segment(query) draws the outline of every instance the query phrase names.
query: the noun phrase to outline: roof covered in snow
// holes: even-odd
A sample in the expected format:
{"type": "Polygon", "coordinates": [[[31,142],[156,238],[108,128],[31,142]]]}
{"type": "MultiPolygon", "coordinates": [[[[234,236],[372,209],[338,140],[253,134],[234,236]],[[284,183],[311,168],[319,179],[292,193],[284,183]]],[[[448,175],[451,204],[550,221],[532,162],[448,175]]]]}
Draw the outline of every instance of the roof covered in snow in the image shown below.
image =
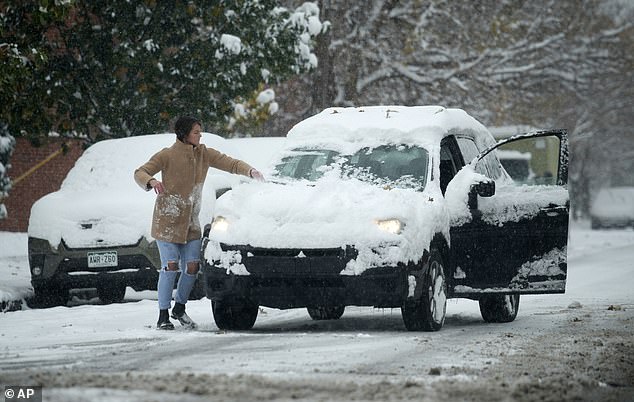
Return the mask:
{"type": "Polygon", "coordinates": [[[289,131],[288,138],[293,141],[316,142],[334,138],[349,142],[367,142],[372,139],[386,143],[393,143],[397,142],[423,145],[437,144],[445,136],[452,133],[471,132],[478,136],[490,136],[489,132],[481,123],[461,109],[447,108],[440,106],[370,106],[366,107],[329,108],[297,124],[289,131]]]}

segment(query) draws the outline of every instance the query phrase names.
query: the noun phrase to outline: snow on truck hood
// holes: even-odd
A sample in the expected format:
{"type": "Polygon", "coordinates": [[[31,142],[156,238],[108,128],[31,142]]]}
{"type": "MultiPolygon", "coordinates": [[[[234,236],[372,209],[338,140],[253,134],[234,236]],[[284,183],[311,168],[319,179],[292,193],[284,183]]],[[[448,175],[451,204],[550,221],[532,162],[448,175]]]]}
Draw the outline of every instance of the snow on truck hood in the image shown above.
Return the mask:
{"type": "MultiPolygon", "coordinates": [[[[388,190],[353,179],[344,179],[326,176],[315,182],[300,181],[284,185],[273,183],[250,183],[238,186],[217,201],[215,215],[227,219],[228,227],[226,231],[211,230],[210,237],[212,246],[207,248],[205,258],[210,261],[226,261],[216,242],[232,245],[245,245],[268,248],[343,248],[354,245],[360,255],[349,267],[351,275],[373,266],[394,265],[399,262],[417,261],[428,247],[433,235],[447,225],[448,217],[438,201],[434,201],[427,193],[401,189],[388,190]],[[376,220],[398,219],[406,225],[400,234],[389,233],[378,228],[376,220]]],[[[231,270],[234,261],[228,261],[224,268],[231,270]]]]}

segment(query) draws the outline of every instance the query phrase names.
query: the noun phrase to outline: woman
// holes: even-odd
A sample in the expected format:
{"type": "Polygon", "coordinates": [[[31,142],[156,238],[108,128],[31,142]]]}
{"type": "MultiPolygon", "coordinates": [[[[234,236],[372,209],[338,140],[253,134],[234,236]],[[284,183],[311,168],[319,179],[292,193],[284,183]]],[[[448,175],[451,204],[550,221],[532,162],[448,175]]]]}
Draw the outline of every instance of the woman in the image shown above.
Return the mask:
{"type": "Polygon", "coordinates": [[[177,287],[174,307],[171,313],[171,318],[178,320],[185,327],[196,328],[197,324],[185,313],[185,305],[196,279],[199,270],[201,242],[201,231],[198,216],[200,209],[202,190],[208,169],[210,167],[263,180],[262,174],[243,161],[232,158],[212,148],[208,148],[200,142],[202,128],[199,119],[187,116],[179,118],[174,126],[177,139],[173,145],[158,152],[134,172],[134,177],[137,184],[147,191],[153,188],[157,195],[154,209],[151,234],[157,241],[161,262],[158,285],[159,318],[157,324],[157,329],[168,330],[174,329],[168,312],[171,306],[172,292],[177,272],[181,272],[177,287]],[[162,182],[153,177],[159,171],[162,175],[162,182]]]}

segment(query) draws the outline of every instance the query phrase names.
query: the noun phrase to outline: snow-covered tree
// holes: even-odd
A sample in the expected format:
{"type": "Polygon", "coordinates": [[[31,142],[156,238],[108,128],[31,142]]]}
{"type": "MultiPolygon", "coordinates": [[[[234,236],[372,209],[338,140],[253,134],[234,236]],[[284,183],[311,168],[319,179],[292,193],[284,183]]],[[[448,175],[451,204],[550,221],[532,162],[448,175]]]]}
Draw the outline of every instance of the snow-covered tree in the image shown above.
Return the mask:
{"type": "Polygon", "coordinates": [[[0,123],[0,219],[4,219],[7,215],[7,211],[3,201],[8,195],[9,190],[11,189],[11,181],[8,175],[8,169],[10,168],[9,159],[15,147],[15,138],[8,132],[7,125],[0,123]]]}
{"type": "Polygon", "coordinates": [[[315,105],[315,109],[333,105],[351,105],[384,103],[457,105],[482,112],[482,119],[503,119],[510,115],[517,118],[517,104],[534,108],[535,103],[543,104],[545,95],[550,98],[574,97],[579,99],[592,90],[597,76],[622,73],[632,58],[620,44],[626,35],[632,31],[632,23],[628,20],[616,25],[600,10],[602,2],[594,0],[571,2],[552,0],[528,2],[512,0],[483,0],[473,3],[465,3],[448,0],[399,1],[375,0],[353,3],[337,0],[320,0],[322,15],[332,23],[332,34],[328,47],[333,65],[325,66],[326,57],[322,57],[319,69],[334,69],[331,79],[320,84],[334,89],[332,98],[315,105]]]}
{"type": "MultiPolygon", "coordinates": [[[[0,3],[0,14],[4,28],[2,41],[15,47],[22,54],[28,54],[24,60],[32,71],[28,81],[22,82],[19,93],[11,93],[14,98],[10,110],[3,110],[1,118],[9,123],[10,128],[34,137],[43,136],[50,131],[72,134],[87,134],[92,139],[138,135],[167,129],[169,121],[181,114],[197,114],[206,124],[206,128],[222,128],[228,125],[238,103],[249,104],[248,100],[259,96],[258,89],[314,68],[318,62],[313,52],[313,39],[324,30],[316,4],[306,3],[292,10],[280,7],[275,0],[222,0],[211,2],[202,0],[178,1],[81,0],[51,1],[21,0],[0,3]],[[47,16],[61,8],[67,10],[63,19],[49,21],[47,16]],[[32,62],[31,48],[44,55],[41,67],[32,62]]],[[[268,98],[268,110],[275,111],[274,99],[268,98]]]]}
{"type": "MultiPolygon", "coordinates": [[[[632,136],[634,93],[634,7],[627,0],[531,1],[503,0],[480,0],[476,2],[457,2],[449,0],[371,0],[360,2],[337,0],[319,0],[320,15],[332,23],[330,32],[318,38],[315,52],[321,61],[316,72],[285,84],[303,97],[279,98],[281,112],[265,127],[270,131],[284,131],[304,117],[332,105],[346,106],[370,104],[435,104],[463,108],[488,125],[526,124],[538,127],[562,127],[570,130],[572,151],[571,192],[586,211],[594,184],[613,182],[620,172],[630,171],[634,142],[632,136]]],[[[293,93],[283,89],[285,95],[293,93]]]]}
{"type": "Polygon", "coordinates": [[[50,10],[45,4],[35,8],[31,4],[29,17],[15,9],[23,7],[22,2],[0,2],[0,103],[1,107],[0,112],[0,219],[6,218],[8,212],[3,202],[12,186],[12,182],[8,174],[10,166],[9,160],[14,150],[16,142],[11,133],[23,133],[22,126],[23,122],[30,121],[28,127],[35,132],[42,129],[46,130],[46,125],[42,126],[41,109],[38,103],[40,99],[27,89],[34,80],[37,75],[36,71],[44,66],[47,57],[41,52],[40,34],[45,31],[49,25],[63,21],[68,10],[68,1],[56,0],[57,6],[51,6],[50,10]],[[17,11],[21,17],[14,21],[22,25],[22,31],[18,33],[13,30],[9,23],[12,17],[11,13],[17,11]],[[24,107],[24,103],[30,103],[30,107],[24,107]]]}
{"type": "MultiPolygon", "coordinates": [[[[47,60],[44,51],[42,36],[50,27],[63,21],[69,9],[68,4],[47,6],[38,2],[2,1],[0,5],[0,77],[0,124],[8,124],[11,132],[19,135],[23,133],[22,127],[28,127],[32,132],[45,131],[48,125],[43,117],[41,99],[37,91],[33,89],[33,84],[41,76],[47,60]]],[[[32,139],[37,145],[37,138],[32,139]]]]}

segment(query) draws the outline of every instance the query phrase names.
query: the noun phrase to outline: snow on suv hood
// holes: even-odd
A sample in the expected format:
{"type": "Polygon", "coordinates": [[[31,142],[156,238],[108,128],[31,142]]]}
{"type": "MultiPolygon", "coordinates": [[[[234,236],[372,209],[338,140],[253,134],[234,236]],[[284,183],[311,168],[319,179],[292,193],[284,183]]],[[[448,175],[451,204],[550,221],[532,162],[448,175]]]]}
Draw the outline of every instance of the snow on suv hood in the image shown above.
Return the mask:
{"type": "MultiPolygon", "coordinates": [[[[226,257],[217,246],[217,242],[232,245],[247,245],[266,248],[335,248],[353,246],[360,252],[356,264],[348,265],[354,274],[373,266],[394,265],[399,262],[417,261],[428,247],[433,235],[447,225],[448,216],[441,207],[442,203],[435,201],[426,193],[403,189],[388,190],[353,179],[341,179],[326,176],[315,182],[300,181],[284,185],[272,183],[251,183],[238,186],[217,201],[215,215],[224,217],[230,223],[227,232],[212,230],[205,257],[209,261],[227,261],[226,257]],[[375,221],[389,219],[398,219],[406,225],[400,234],[393,234],[380,230],[375,221]]],[[[231,262],[224,268],[231,269],[231,262]]]]}

